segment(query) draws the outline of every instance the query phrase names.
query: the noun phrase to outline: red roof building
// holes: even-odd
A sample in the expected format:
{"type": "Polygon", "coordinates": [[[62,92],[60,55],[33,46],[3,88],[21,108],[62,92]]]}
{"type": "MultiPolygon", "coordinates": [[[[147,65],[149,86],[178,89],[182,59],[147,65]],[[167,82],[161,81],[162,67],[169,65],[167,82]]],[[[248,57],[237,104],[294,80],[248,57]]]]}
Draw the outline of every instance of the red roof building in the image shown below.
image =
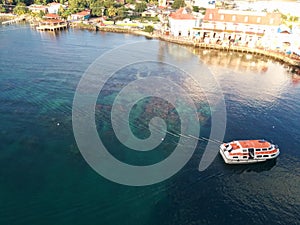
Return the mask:
{"type": "Polygon", "coordinates": [[[59,15],[50,13],[48,15],[47,13],[44,17],[43,15],[43,18],[48,19],[59,19],[59,15]]]}
{"type": "Polygon", "coordinates": [[[214,8],[216,9],[207,9],[200,29],[198,29],[198,33],[201,37],[205,38],[205,37],[221,39],[221,40],[228,39],[228,40],[235,39],[246,42],[259,40],[265,33],[276,32],[278,27],[281,22],[281,17],[280,13],[273,13],[250,11],[246,11],[230,10],[220,9],[214,8]]]}
{"type": "Polygon", "coordinates": [[[169,22],[171,34],[175,36],[190,36],[192,33],[192,29],[196,26],[197,22],[197,20],[192,14],[191,10],[190,10],[187,8],[181,8],[176,11],[177,12],[172,12],[169,16],[169,22]]]}
{"type": "Polygon", "coordinates": [[[171,18],[177,20],[195,20],[195,17],[189,12],[184,8],[182,8],[178,9],[176,12],[172,12],[169,16],[171,18]]]}
{"type": "Polygon", "coordinates": [[[86,10],[73,14],[71,14],[70,19],[73,20],[84,20],[89,19],[91,14],[89,13],[92,11],[88,10],[86,10]]]}

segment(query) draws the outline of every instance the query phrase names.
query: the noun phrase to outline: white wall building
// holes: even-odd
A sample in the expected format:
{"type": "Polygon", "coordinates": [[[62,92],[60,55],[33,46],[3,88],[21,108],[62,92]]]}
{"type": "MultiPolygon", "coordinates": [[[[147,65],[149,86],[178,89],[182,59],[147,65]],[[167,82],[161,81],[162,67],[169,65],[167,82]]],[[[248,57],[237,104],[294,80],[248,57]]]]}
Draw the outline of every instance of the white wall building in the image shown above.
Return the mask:
{"type": "Polygon", "coordinates": [[[48,13],[53,14],[58,14],[58,12],[60,8],[60,7],[64,7],[62,4],[54,2],[50,3],[48,5],[48,13]]]}
{"type": "Polygon", "coordinates": [[[185,8],[181,8],[174,12],[169,15],[169,21],[170,31],[173,36],[182,36],[187,37],[192,36],[192,32],[197,23],[197,19],[191,14],[190,10],[189,10],[185,8]]]}

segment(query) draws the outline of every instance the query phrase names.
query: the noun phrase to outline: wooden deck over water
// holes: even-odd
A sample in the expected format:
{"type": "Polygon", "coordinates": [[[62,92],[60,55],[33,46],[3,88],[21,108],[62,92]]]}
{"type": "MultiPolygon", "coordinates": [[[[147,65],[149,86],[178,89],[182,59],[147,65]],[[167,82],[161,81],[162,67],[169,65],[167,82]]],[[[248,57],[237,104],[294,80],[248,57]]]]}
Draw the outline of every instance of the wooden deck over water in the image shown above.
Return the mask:
{"type": "Polygon", "coordinates": [[[66,29],[68,25],[66,24],[68,23],[63,23],[65,24],[49,25],[40,25],[36,27],[37,30],[46,31],[54,31],[59,30],[66,29]]]}
{"type": "Polygon", "coordinates": [[[192,46],[196,48],[214,49],[224,51],[232,51],[237,52],[248,53],[256,55],[261,55],[269,57],[273,59],[281,61],[290,65],[295,66],[300,68],[300,57],[292,54],[293,55],[289,55],[282,53],[284,52],[268,50],[257,48],[252,48],[241,46],[227,46],[225,47],[221,45],[217,44],[208,44],[200,42],[196,42],[190,39],[173,38],[172,36],[160,35],[156,37],[158,38],[165,41],[166,41],[183,45],[192,46]]]}

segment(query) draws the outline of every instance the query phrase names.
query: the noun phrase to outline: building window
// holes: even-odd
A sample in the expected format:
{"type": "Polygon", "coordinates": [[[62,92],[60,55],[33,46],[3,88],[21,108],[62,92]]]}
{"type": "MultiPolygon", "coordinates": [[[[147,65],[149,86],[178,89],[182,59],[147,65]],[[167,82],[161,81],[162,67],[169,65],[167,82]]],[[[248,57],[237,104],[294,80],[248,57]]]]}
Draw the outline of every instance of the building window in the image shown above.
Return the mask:
{"type": "Polygon", "coordinates": [[[244,21],[244,22],[248,22],[248,16],[245,16],[244,21]]]}
{"type": "Polygon", "coordinates": [[[274,22],[274,18],[271,18],[270,20],[270,24],[273,24],[274,22]]]}
{"type": "Polygon", "coordinates": [[[221,15],[220,18],[222,20],[224,20],[224,15],[221,15]]]}
{"type": "Polygon", "coordinates": [[[209,19],[212,19],[213,17],[212,13],[209,14],[209,19]]]}
{"type": "Polygon", "coordinates": [[[261,17],[258,17],[257,19],[257,23],[260,23],[261,21],[261,17]]]}
{"type": "Polygon", "coordinates": [[[236,20],[236,16],[234,14],[232,17],[232,21],[235,21],[236,20]]]}

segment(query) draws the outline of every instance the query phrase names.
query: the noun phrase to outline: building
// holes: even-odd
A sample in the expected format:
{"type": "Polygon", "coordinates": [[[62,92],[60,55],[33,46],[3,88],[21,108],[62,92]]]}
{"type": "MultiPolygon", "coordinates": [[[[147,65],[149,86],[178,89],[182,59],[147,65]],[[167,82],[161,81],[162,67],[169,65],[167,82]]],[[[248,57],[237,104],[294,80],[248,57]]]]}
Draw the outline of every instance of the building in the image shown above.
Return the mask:
{"type": "Polygon", "coordinates": [[[85,10],[80,12],[73,14],[72,13],[68,19],[70,20],[77,21],[82,20],[86,20],[90,18],[91,14],[90,15],[90,10],[85,10]]]}
{"type": "Polygon", "coordinates": [[[148,9],[150,10],[147,10],[143,12],[142,12],[141,16],[142,14],[142,17],[155,17],[159,14],[154,10],[148,9]]]}
{"type": "Polygon", "coordinates": [[[207,9],[200,28],[196,28],[194,31],[199,37],[204,39],[209,38],[212,42],[221,41],[234,41],[234,43],[240,42],[238,43],[246,44],[250,47],[251,44],[255,44],[266,33],[276,33],[279,26],[281,22],[281,13],[273,13],[250,11],[227,10],[223,9],[207,9]]]}
{"type": "Polygon", "coordinates": [[[48,7],[43,5],[31,4],[33,5],[28,6],[28,9],[33,12],[36,13],[41,13],[39,12],[47,13],[48,11],[48,7]]]}
{"type": "Polygon", "coordinates": [[[39,25],[35,28],[38,30],[50,31],[54,31],[63,29],[67,28],[68,24],[65,21],[61,20],[57,14],[46,14],[43,18],[43,20],[39,22],[39,25]]]}
{"type": "Polygon", "coordinates": [[[61,4],[56,2],[51,2],[53,3],[49,3],[48,6],[48,13],[54,14],[58,14],[58,12],[61,7],[66,7],[61,4]]]}
{"type": "Polygon", "coordinates": [[[197,24],[197,20],[192,14],[191,10],[188,8],[181,8],[176,11],[177,12],[172,12],[169,16],[169,23],[170,31],[173,36],[181,36],[188,37],[192,35],[192,31],[193,29],[197,24]]]}

